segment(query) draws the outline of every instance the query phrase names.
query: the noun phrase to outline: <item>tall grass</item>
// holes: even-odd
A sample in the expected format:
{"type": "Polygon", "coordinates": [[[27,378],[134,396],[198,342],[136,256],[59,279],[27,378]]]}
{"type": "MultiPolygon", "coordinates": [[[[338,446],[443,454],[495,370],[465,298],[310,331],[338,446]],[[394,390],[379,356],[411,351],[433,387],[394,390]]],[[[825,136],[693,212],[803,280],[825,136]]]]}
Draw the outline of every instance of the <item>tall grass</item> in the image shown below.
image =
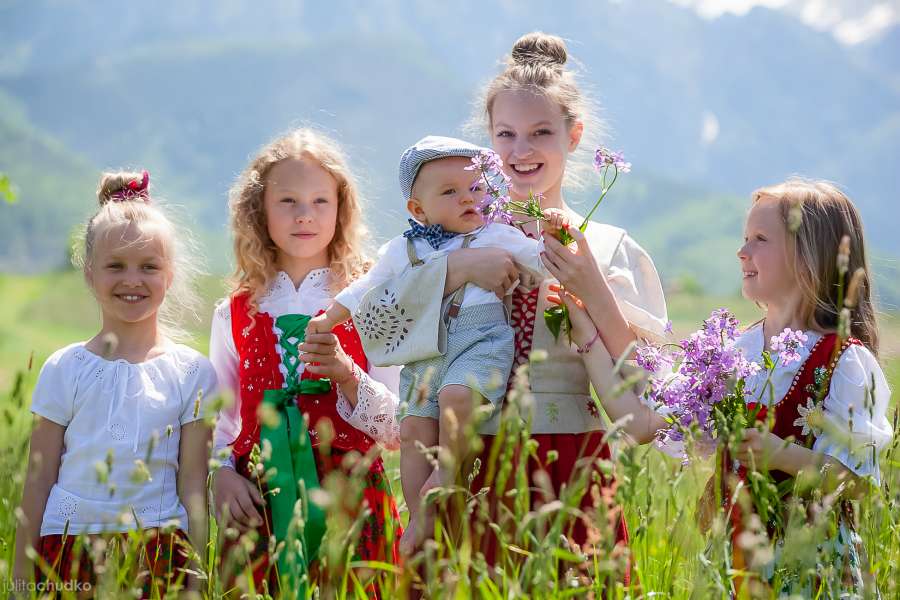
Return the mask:
{"type": "MultiPolygon", "coordinates": [[[[631,446],[614,424],[606,436],[615,449],[611,460],[593,459],[582,465],[560,495],[534,506],[524,458],[536,451],[527,418],[530,401],[526,388],[527,370],[522,370],[507,404],[503,426],[488,460],[465,466],[458,485],[436,490],[430,499],[444,507],[435,525],[435,538],[401,566],[352,560],[361,520],[350,518],[342,507],[359,493],[358,479],[335,471],[322,482],[328,498],[343,500],[328,503],[329,530],[323,545],[319,584],[310,586],[307,596],[323,598],[364,598],[375,588],[386,598],[405,597],[415,589],[428,598],[727,598],[738,579],[740,597],[777,597],[766,586],[752,585],[754,575],[736,571],[730,566],[724,515],[720,515],[705,535],[697,525],[697,501],[712,470],[711,460],[683,463],[652,448],[631,446]],[[575,518],[589,522],[591,546],[580,548],[570,545],[564,534],[575,518]],[[500,503],[491,503],[489,493],[468,486],[476,474],[486,474],[494,489],[505,490],[500,503]],[[629,544],[616,544],[613,529],[618,509],[624,513],[629,533],[629,544]],[[484,552],[493,538],[499,541],[493,563],[488,562],[484,552]],[[578,508],[585,493],[593,500],[593,509],[585,512],[578,508]],[[610,488],[599,474],[607,474],[617,482],[610,488]],[[631,569],[631,582],[625,583],[626,570],[631,569]]],[[[11,578],[17,505],[21,494],[30,432],[29,396],[40,358],[28,369],[27,332],[15,343],[3,342],[3,355],[17,360],[8,362],[0,408],[0,493],[0,582],[11,578]]],[[[900,597],[900,586],[893,570],[900,561],[900,443],[897,439],[881,455],[882,482],[854,504],[858,530],[883,598],[900,597]]],[[[787,560],[807,578],[795,589],[804,597],[834,598],[838,570],[823,561],[817,544],[829,535],[824,511],[811,521],[792,521],[786,536],[787,560]]],[[[112,597],[135,594],[135,564],[140,562],[144,542],[136,535],[97,551],[107,552],[105,568],[98,573],[97,595],[112,597]]],[[[236,530],[221,526],[210,518],[210,545],[198,551],[194,570],[201,583],[201,595],[212,598],[239,597],[219,575],[222,543],[226,537],[242,537],[236,530]]],[[[703,298],[674,298],[676,328],[692,328],[711,305],[731,303],[703,298]]],[[[253,589],[247,568],[237,583],[249,597],[265,597],[269,589],[253,589]]],[[[395,494],[399,494],[397,455],[391,452],[384,455],[395,494]]],[[[48,301],[32,283],[24,310],[36,301],[48,301]]],[[[896,389],[898,380],[897,364],[892,359],[887,370],[896,389]]],[[[76,339],[67,336],[40,353],[76,339]]],[[[744,321],[752,319],[752,307],[744,306],[744,321]]],[[[243,538],[241,547],[249,547],[255,542],[251,536],[243,538]]],[[[896,330],[890,324],[887,337],[895,339],[896,330]]],[[[538,477],[530,485],[547,487],[538,477]]],[[[46,340],[60,335],[46,332],[46,340]]],[[[8,320],[0,328],[14,327],[8,320]]]]}

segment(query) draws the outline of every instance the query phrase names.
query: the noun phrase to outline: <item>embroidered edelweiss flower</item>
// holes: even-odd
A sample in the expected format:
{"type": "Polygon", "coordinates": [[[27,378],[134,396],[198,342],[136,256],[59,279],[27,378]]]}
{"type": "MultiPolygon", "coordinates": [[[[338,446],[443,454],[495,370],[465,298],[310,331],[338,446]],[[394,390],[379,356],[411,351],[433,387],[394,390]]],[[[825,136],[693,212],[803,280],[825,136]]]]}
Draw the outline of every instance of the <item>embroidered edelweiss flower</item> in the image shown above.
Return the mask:
{"type": "Polygon", "coordinates": [[[811,433],[817,436],[822,432],[820,426],[824,417],[821,405],[815,403],[812,398],[807,398],[806,406],[798,405],[797,409],[800,416],[792,424],[802,428],[802,435],[807,435],[811,433]]]}

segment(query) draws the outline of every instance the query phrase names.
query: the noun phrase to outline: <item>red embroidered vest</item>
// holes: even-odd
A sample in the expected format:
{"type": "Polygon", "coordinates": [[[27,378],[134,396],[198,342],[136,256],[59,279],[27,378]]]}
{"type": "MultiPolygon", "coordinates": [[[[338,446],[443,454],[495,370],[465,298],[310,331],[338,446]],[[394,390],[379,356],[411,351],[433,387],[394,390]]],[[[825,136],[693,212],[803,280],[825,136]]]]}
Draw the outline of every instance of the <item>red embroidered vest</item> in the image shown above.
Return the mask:
{"type": "MultiPolygon", "coordinates": [[[[284,377],[279,368],[281,358],[276,349],[278,338],[273,329],[274,319],[266,312],[257,312],[251,320],[249,312],[249,295],[244,293],[232,296],[230,305],[232,333],[239,360],[238,375],[240,400],[241,430],[233,445],[233,454],[237,458],[248,454],[254,445],[259,443],[259,426],[257,412],[265,390],[283,388],[284,377]]],[[[336,411],[337,394],[333,387],[330,392],[323,394],[305,394],[297,399],[300,410],[309,417],[309,435],[313,447],[318,447],[320,440],[316,426],[325,418],[330,421],[335,435],[330,446],[342,450],[357,450],[365,455],[375,442],[364,433],[348,424],[336,411]]],[[[344,352],[363,370],[367,370],[367,362],[359,336],[352,323],[348,322],[333,329],[344,352]]],[[[316,379],[321,377],[305,370],[300,379],[316,379]]]]}
{"type": "MultiPolygon", "coordinates": [[[[833,373],[842,354],[852,344],[862,345],[860,341],[854,338],[846,339],[840,348],[835,347],[838,339],[836,334],[831,333],[822,336],[813,347],[809,356],[796,374],[788,391],[782,400],[772,407],[761,407],[757,415],[757,421],[766,421],[767,411],[774,409],[774,421],[771,432],[783,439],[792,437],[795,442],[811,449],[814,440],[811,434],[807,440],[803,433],[803,427],[794,423],[800,415],[797,407],[805,405],[808,399],[819,400],[816,396],[816,371],[822,369],[821,384],[824,388],[823,400],[827,393],[833,373]]],[[[772,478],[781,483],[792,476],[780,471],[771,471],[772,478]]],[[[747,472],[743,468],[742,475],[747,472]]]]}

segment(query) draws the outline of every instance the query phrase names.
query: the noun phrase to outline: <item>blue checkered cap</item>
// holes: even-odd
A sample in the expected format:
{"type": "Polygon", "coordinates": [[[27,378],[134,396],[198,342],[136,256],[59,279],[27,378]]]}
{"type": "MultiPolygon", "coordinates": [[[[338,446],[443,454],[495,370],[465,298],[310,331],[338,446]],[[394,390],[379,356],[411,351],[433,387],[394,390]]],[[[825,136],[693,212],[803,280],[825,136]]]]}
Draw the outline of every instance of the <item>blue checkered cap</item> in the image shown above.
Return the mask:
{"type": "Polygon", "coordinates": [[[421,166],[427,162],[445,157],[474,157],[485,148],[454,138],[439,136],[426,136],[407,149],[401,156],[399,167],[399,178],[401,190],[406,201],[411,198],[413,185],[421,166]]]}

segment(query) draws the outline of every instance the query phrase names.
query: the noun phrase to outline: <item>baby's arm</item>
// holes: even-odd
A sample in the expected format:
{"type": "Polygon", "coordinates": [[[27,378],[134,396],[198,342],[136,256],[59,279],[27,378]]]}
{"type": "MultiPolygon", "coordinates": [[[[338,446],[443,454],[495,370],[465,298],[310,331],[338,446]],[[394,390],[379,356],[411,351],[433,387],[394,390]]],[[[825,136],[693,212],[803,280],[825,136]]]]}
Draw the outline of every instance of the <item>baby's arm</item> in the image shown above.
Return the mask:
{"type": "Polygon", "coordinates": [[[322,314],[312,319],[307,328],[307,335],[314,333],[328,333],[337,325],[348,320],[356,310],[367,292],[400,274],[409,263],[406,251],[406,239],[399,235],[385,244],[379,251],[379,259],[367,272],[349,284],[335,296],[333,304],[322,314]]]}
{"type": "Polygon", "coordinates": [[[34,581],[34,562],[27,554],[28,547],[37,548],[40,537],[40,530],[47,500],[51,489],[57,481],[66,427],[36,415],[34,428],[32,432],[26,481],[20,506],[21,512],[16,532],[14,579],[18,581],[34,581]]]}
{"type": "Polygon", "coordinates": [[[335,326],[348,320],[351,316],[350,311],[344,306],[337,302],[333,302],[331,306],[323,313],[311,319],[308,324],[306,331],[306,336],[317,333],[330,333],[335,326]]]}
{"type": "MultiPolygon", "coordinates": [[[[495,233],[490,240],[490,246],[496,247],[509,251],[518,269],[539,281],[551,276],[540,256],[544,246],[541,241],[530,238],[517,228],[503,225],[496,225],[494,231],[495,233]]],[[[557,209],[545,209],[544,214],[545,218],[541,220],[543,231],[548,234],[555,234],[569,226],[569,220],[567,215],[564,211],[557,209]]]]}

